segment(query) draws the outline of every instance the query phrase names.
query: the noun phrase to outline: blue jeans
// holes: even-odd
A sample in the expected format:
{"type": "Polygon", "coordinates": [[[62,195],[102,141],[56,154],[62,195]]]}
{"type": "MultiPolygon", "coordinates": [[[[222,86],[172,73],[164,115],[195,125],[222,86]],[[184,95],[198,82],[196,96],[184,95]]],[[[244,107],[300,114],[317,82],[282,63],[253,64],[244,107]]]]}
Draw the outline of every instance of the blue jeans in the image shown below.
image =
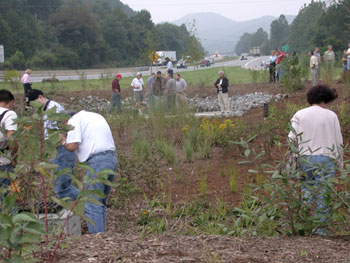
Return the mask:
{"type": "MultiPolygon", "coordinates": [[[[62,174],[64,175],[61,175],[55,180],[54,187],[55,192],[59,199],[60,198],[70,197],[72,200],[76,200],[79,194],[79,190],[72,185],[72,179],[66,174],[62,174]]],[[[57,153],[56,157],[52,162],[53,164],[58,165],[58,171],[61,171],[68,168],[71,171],[68,173],[72,174],[72,171],[75,165],[76,159],[76,154],[77,153],[68,151],[64,146],[58,146],[57,149],[57,153]]]]}
{"type": "Polygon", "coordinates": [[[350,58],[348,56],[347,63],[347,69],[350,70],[350,58]]]}
{"type": "Polygon", "coordinates": [[[114,92],[113,91],[112,98],[111,106],[109,111],[110,115],[113,111],[115,107],[116,105],[117,107],[117,114],[121,114],[121,98],[120,94],[118,94],[114,92]]]}
{"type": "MultiPolygon", "coordinates": [[[[101,198],[96,196],[91,196],[103,204],[102,206],[91,203],[85,203],[85,215],[93,221],[95,225],[88,223],[88,227],[89,233],[95,234],[106,231],[106,214],[107,198],[110,191],[111,187],[103,184],[104,183],[99,183],[92,185],[87,185],[88,190],[96,189],[101,190],[105,194],[105,198],[101,198]]],[[[114,171],[117,171],[117,160],[115,151],[106,151],[94,155],[90,157],[86,163],[89,166],[94,170],[94,174],[87,173],[87,175],[85,175],[95,179],[100,171],[107,169],[114,171]]],[[[113,182],[114,178],[114,175],[108,175],[108,180],[113,182]]]]}
{"type": "Polygon", "coordinates": [[[329,207],[327,204],[327,199],[325,185],[330,177],[335,177],[336,162],[327,156],[317,155],[319,156],[304,156],[299,159],[301,170],[305,172],[305,176],[303,180],[301,188],[305,202],[308,202],[312,206],[315,202],[316,206],[314,216],[320,219],[321,222],[327,221],[326,216],[329,211],[329,207]]]}
{"type": "Polygon", "coordinates": [[[343,64],[343,73],[345,73],[348,69],[348,68],[347,64],[343,64]]]}
{"type": "MultiPolygon", "coordinates": [[[[8,178],[0,177],[0,188],[8,188],[10,185],[10,180],[8,178]]],[[[0,166],[0,171],[3,172],[13,172],[14,169],[12,165],[10,164],[6,165],[0,166]]],[[[5,189],[5,197],[6,197],[9,191],[6,191],[5,189]]],[[[0,196],[0,201],[2,200],[2,196],[0,196]]]]}

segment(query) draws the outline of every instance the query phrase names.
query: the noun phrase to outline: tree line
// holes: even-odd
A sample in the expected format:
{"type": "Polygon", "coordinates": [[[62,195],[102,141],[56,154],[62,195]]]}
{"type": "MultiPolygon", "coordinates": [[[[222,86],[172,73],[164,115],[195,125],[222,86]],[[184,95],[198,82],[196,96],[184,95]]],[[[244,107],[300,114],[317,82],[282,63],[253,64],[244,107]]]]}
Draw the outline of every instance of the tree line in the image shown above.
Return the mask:
{"type": "Polygon", "coordinates": [[[305,53],[309,50],[313,50],[316,46],[320,47],[321,51],[325,51],[328,45],[333,45],[339,56],[345,48],[350,40],[350,0],[333,0],[326,3],[323,1],[313,1],[309,4],[302,7],[293,22],[289,25],[284,15],[273,21],[270,26],[270,35],[260,27],[256,33],[246,33],[242,35],[235,48],[236,54],[247,53],[251,47],[260,46],[263,54],[268,55],[272,49],[280,48],[284,45],[288,44],[291,52],[305,53]]]}
{"type": "MultiPolygon", "coordinates": [[[[27,67],[42,69],[70,69],[100,67],[113,67],[143,65],[149,62],[145,50],[152,48],[158,50],[172,50],[177,52],[178,57],[184,55],[193,44],[194,36],[187,30],[186,25],[177,26],[169,23],[154,24],[148,11],[144,10],[136,12],[117,0],[0,0],[0,44],[4,45],[6,62],[0,67],[7,68],[23,69],[27,67]],[[149,38],[153,42],[152,47],[149,46],[149,38]]],[[[200,42],[195,38],[196,48],[202,48],[200,42]]]]}

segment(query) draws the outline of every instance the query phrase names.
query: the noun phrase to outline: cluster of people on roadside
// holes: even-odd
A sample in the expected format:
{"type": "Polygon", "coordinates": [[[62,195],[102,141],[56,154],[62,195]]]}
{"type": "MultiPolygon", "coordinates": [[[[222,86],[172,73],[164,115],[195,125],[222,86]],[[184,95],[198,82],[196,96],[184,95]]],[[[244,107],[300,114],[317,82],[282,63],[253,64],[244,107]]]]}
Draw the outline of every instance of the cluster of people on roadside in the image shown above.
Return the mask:
{"type": "MultiPolygon", "coordinates": [[[[115,144],[110,127],[104,117],[97,113],[82,110],[78,112],[69,111],[65,111],[64,107],[58,102],[48,99],[41,90],[31,88],[30,77],[31,71],[27,69],[22,79],[25,92],[26,106],[30,106],[30,102],[35,101],[41,103],[43,112],[55,108],[56,113],[65,113],[67,117],[65,124],[74,127],[69,132],[60,134],[60,145],[56,146],[57,153],[53,154],[51,162],[57,166],[58,171],[69,169],[69,173],[58,176],[54,183],[54,191],[59,198],[69,198],[74,201],[78,198],[80,191],[72,185],[72,176],[76,161],[84,163],[91,167],[93,172],[87,172],[85,175],[91,179],[84,182],[90,182],[98,176],[100,171],[107,169],[113,171],[113,173],[117,171],[117,157],[115,144]]],[[[5,189],[7,195],[10,184],[9,173],[14,171],[16,165],[18,146],[15,140],[11,143],[8,142],[17,130],[17,125],[16,120],[18,117],[14,110],[14,95],[9,91],[4,89],[0,91],[0,125],[3,129],[0,132],[0,150],[2,153],[0,157],[0,171],[4,172],[8,175],[0,177],[0,187],[5,189]]],[[[106,195],[102,198],[94,195],[92,197],[99,201],[101,205],[90,203],[85,204],[85,215],[92,220],[95,224],[88,223],[88,227],[89,233],[93,233],[105,232],[106,228],[106,202],[111,187],[103,183],[86,184],[84,188],[90,190],[98,189],[106,195]]],[[[57,122],[49,120],[46,114],[44,117],[45,139],[49,138],[50,131],[59,129],[57,122]]],[[[113,182],[115,174],[111,174],[102,179],[113,182]]]]}
{"type": "MultiPolygon", "coordinates": [[[[317,46],[313,51],[309,51],[310,63],[310,67],[312,74],[312,85],[316,86],[321,78],[321,67],[323,63],[326,71],[325,79],[332,80],[333,78],[333,71],[336,60],[336,56],[332,45],[329,45],[322,58],[319,48],[317,46]]],[[[291,66],[299,64],[299,60],[295,51],[290,57],[288,53],[284,53],[281,49],[277,49],[272,51],[269,60],[270,83],[276,82],[282,80],[285,70],[284,62],[289,59],[291,66]]],[[[350,42],[348,48],[344,50],[342,59],[343,65],[343,74],[350,69],[350,42]]]]}
{"type": "MultiPolygon", "coordinates": [[[[162,72],[152,73],[147,80],[147,85],[146,89],[142,76],[142,72],[138,72],[130,85],[133,90],[133,96],[136,103],[136,109],[142,114],[141,106],[145,96],[147,97],[150,111],[156,108],[160,108],[162,104],[165,105],[166,111],[172,111],[187,104],[186,93],[187,87],[187,83],[178,72],[173,80],[173,65],[170,59],[166,58],[168,62],[167,65],[166,75],[164,78],[162,72]]],[[[121,91],[119,82],[122,78],[122,74],[117,74],[115,79],[112,83],[112,103],[109,112],[111,114],[116,106],[118,115],[122,112],[121,107],[121,97],[120,95],[121,91]]]]}

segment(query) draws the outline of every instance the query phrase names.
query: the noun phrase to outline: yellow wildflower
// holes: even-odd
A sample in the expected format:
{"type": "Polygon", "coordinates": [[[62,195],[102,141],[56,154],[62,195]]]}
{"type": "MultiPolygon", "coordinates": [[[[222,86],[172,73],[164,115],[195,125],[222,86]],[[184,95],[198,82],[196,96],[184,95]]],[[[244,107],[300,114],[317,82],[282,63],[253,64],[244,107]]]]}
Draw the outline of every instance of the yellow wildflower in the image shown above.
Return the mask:
{"type": "Polygon", "coordinates": [[[228,126],[224,123],[219,126],[219,130],[225,130],[227,127],[228,126]]]}
{"type": "Polygon", "coordinates": [[[182,133],[183,131],[184,133],[188,131],[190,128],[190,126],[189,125],[185,125],[182,129],[182,133]]]}

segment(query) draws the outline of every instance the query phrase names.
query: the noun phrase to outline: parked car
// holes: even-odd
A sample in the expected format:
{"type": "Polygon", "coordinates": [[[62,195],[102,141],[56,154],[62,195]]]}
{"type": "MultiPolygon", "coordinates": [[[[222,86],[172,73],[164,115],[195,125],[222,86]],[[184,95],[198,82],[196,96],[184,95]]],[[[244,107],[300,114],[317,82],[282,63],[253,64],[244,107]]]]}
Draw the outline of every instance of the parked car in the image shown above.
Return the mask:
{"type": "Polygon", "coordinates": [[[202,60],[200,63],[200,67],[210,67],[211,65],[211,64],[210,60],[206,59],[202,60]]]}
{"type": "Polygon", "coordinates": [[[248,60],[247,56],[243,55],[240,57],[240,59],[241,61],[246,60],[248,60]]]}
{"type": "Polygon", "coordinates": [[[181,59],[180,59],[177,64],[177,66],[176,64],[177,69],[181,69],[182,68],[187,69],[187,65],[185,60],[181,59]]]}

